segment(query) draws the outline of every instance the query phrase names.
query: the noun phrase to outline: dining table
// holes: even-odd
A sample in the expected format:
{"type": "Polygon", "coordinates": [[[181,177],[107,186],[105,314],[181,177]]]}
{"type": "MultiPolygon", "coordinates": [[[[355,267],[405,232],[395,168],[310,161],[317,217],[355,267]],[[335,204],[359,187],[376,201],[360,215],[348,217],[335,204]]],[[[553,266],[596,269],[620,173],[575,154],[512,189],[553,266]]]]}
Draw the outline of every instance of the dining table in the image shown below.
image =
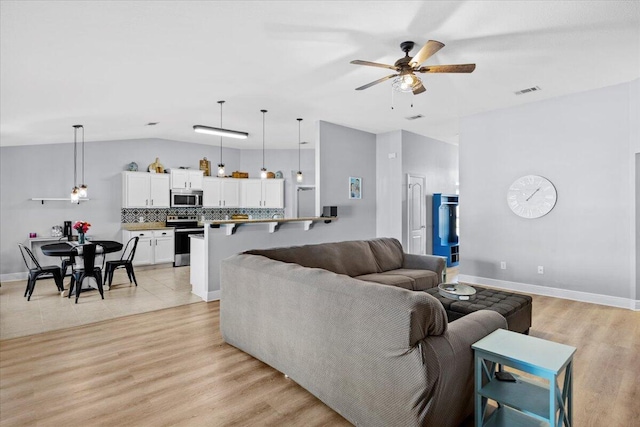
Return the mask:
{"type": "MultiPolygon", "coordinates": [[[[69,257],[72,265],[75,261],[75,257],[77,256],[81,257],[81,249],[84,244],[80,244],[76,241],[63,241],[54,243],[41,246],[42,253],[47,256],[62,257],[69,257]]],[[[96,254],[105,254],[117,252],[123,249],[123,244],[117,241],[105,240],[91,240],[85,244],[95,244],[99,245],[96,251],[96,254]]],[[[83,284],[82,289],[97,289],[90,285],[88,286],[83,284]]],[[[88,278],[89,282],[94,279],[88,278]]]]}

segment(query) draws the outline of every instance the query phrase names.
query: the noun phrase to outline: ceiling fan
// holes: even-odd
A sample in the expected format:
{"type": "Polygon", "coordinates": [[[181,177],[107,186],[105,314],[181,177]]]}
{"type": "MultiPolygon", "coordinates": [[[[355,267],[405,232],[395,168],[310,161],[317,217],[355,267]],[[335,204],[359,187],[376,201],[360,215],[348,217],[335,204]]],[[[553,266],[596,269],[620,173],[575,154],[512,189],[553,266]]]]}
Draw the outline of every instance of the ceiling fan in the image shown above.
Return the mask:
{"type": "Polygon", "coordinates": [[[412,41],[401,42],[400,46],[406,56],[397,60],[394,65],[390,65],[360,60],[352,60],[351,64],[371,66],[390,69],[396,71],[398,74],[392,74],[357,88],[355,90],[363,90],[389,79],[396,77],[393,83],[394,89],[404,92],[413,92],[414,95],[420,94],[426,90],[420,78],[415,75],[416,72],[421,73],[469,73],[473,72],[476,64],[443,65],[423,66],[420,65],[434,54],[444,47],[443,43],[433,40],[429,40],[414,57],[410,57],[409,53],[414,47],[415,43],[412,41]]]}

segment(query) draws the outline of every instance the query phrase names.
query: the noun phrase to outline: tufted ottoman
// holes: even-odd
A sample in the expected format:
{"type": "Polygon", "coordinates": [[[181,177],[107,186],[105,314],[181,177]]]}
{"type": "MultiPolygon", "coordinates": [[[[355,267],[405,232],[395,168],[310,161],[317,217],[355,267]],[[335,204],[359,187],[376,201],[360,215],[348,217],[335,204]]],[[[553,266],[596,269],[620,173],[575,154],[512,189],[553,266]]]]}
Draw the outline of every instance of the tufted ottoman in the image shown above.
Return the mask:
{"type": "Polygon", "coordinates": [[[475,299],[464,301],[450,299],[440,295],[437,287],[429,289],[425,291],[439,300],[445,308],[448,317],[448,321],[451,322],[473,312],[484,309],[496,311],[506,318],[508,325],[508,329],[512,331],[528,334],[531,325],[532,311],[532,299],[530,296],[481,287],[474,284],[472,287],[476,289],[476,295],[475,299]]]}

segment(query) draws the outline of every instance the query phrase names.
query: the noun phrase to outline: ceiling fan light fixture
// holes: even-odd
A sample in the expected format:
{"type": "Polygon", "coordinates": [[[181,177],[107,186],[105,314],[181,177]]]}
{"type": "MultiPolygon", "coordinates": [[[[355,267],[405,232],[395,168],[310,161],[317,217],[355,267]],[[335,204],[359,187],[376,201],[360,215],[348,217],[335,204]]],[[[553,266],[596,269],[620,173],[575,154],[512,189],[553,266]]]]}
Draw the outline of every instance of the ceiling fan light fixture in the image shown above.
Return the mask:
{"type": "Polygon", "coordinates": [[[214,135],[221,136],[238,139],[247,139],[249,134],[245,132],[231,130],[201,125],[193,125],[194,132],[214,135]]]}
{"type": "Polygon", "coordinates": [[[413,74],[405,74],[395,78],[392,83],[393,89],[399,92],[412,92],[414,89],[416,87],[422,83],[421,79],[413,74]]]}

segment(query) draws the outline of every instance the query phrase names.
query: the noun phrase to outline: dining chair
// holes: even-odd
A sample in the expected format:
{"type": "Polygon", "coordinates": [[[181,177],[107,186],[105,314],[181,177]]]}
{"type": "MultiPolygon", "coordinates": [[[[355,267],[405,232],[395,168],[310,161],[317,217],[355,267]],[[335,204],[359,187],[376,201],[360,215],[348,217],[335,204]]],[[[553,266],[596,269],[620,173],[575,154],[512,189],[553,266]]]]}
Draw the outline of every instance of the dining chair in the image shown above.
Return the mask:
{"type": "Polygon", "coordinates": [[[83,263],[82,269],[78,263],[77,263],[72,266],[72,275],[68,298],[70,298],[75,286],[75,303],[78,302],[79,296],[82,291],[82,284],[85,279],[91,277],[95,279],[102,299],[104,299],[104,295],[102,281],[102,271],[100,267],[95,265],[95,261],[97,250],[100,245],[93,243],[88,243],[75,248],[75,250],[82,259],[83,263]],[[79,248],[81,248],[81,255],[79,249],[79,248]]]}
{"type": "Polygon", "coordinates": [[[110,290],[115,270],[125,268],[131,284],[132,280],[136,287],[137,283],[135,276],[133,266],[133,261],[139,238],[138,236],[133,236],[127,243],[119,260],[106,261],[106,264],[104,276],[104,281],[106,285],[108,280],[109,291],[110,290]]]}
{"type": "MultiPolygon", "coordinates": [[[[63,279],[67,276],[67,272],[69,267],[73,265],[74,261],[73,262],[73,257],[60,257],[61,261],[61,267],[60,267],[62,274],[63,279]]],[[[64,236],[58,239],[59,242],[66,241],[68,240],[68,237],[64,236]]]]}
{"type": "Polygon", "coordinates": [[[58,290],[61,294],[64,292],[63,282],[60,267],[55,265],[41,266],[31,250],[22,244],[18,243],[19,248],[24,261],[29,273],[27,284],[24,296],[30,301],[37,280],[53,278],[58,290]]]}

